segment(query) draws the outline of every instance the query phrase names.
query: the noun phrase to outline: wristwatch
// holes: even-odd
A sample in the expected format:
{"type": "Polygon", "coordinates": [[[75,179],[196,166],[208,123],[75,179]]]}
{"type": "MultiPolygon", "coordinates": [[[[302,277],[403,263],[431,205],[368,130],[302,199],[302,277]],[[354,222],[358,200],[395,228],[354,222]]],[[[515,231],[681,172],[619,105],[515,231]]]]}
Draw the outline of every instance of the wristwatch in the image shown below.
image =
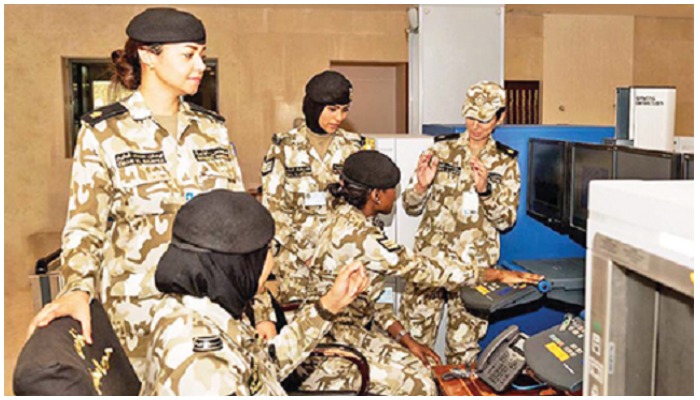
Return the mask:
{"type": "Polygon", "coordinates": [[[487,181],[486,189],[485,192],[481,193],[477,192],[479,196],[483,197],[487,197],[491,195],[492,191],[491,183],[487,181]]]}

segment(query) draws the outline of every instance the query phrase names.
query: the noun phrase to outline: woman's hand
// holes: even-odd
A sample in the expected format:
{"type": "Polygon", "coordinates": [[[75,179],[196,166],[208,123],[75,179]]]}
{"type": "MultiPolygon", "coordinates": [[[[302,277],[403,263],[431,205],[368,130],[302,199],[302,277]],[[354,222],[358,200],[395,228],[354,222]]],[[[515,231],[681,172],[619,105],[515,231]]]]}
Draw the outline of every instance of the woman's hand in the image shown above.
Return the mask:
{"type": "Polygon", "coordinates": [[[92,344],[91,321],[89,302],[89,294],[83,291],[75,291],[66,294],[46,305],[32,320],[28,329],[27,340],[37,328],[41,328],[46,326],[55,319],[65,316],[69,316],[80,322],[82,329],[82,333],[86,340],[87,344],[92,344]]]}
{"type": "Polygon", "coordinates": [[[424,193],[431,185],[436,175],[439,161],[438,158],[429,153],[424,153],[420,155],[416,172],[417,180],[415,187],[416,192],[420,194],[424,193]]]}
{"type": "Polygon", "coordinates": [[[488,282],[499,282],[510,285],[523,283],[537,285],[545,276],[525,272],[504,270],[491,268],[486,268],[484,280],[488,282]]]}
{"type": "Polygon", "coordinates": [[[474,180],[477,193],[482,193],[486,192],[487,188],[487,172],[486,168],[482,162],[475,156],[470,159],[469,164],[472,170],[472,176],[474,180]]]}
{"type": "Polygon", "coordinates": [[[325,309],[336,315],[356,299],[358,295],[365,291],[369,285],[370,279],[364,266],[361,262],[357,261],[342,268],[335,280],[333,286],[325,295],[320,298],[321,304],[325,309]]]}
{"type": "Polygon", "coordinates": [[[411,337],[407,335],[407,340],[404,341],[404,346],[413,354],[420,359],[423,364],[427,367],[431,367],[431,360],[434,361],[435,365],[442,365],[441,359],[433,350],[426,346],[416,341],[411,337]]]}
{"type": "Polygon", "coordinates": [[[277,336],[278,333],[276,327],[275,323],[271,321],[262,321],[257,323],[255,327],[256,332],[262,337],[266,340],[270,340],[277,336]]]}

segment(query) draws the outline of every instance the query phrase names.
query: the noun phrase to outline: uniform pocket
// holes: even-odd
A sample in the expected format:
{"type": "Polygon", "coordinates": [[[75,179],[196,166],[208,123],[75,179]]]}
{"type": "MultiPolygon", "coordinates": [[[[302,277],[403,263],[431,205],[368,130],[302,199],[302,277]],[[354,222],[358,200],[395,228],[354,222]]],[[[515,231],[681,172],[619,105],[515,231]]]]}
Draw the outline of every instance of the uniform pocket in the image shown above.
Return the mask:
{"type": "Polygon", "coordinates": [[[119,169],[119,185],[126,195],[126,202],[135,215],[142,215],[161,214],[170,208],[168,204],[172,202],[172,192],[170,176],[165,166],[159,165],[140,165],[136,166],[130,166],[119,169]]]}
{"type": "Polygon", "coordinates": [[[215,189],[227,189],[232,190],[238,182],[238,178],[231,162],[219,160],[217,160],[210,162],[200,162],[197,180],[201,191],[205,191],[215,189]]]}

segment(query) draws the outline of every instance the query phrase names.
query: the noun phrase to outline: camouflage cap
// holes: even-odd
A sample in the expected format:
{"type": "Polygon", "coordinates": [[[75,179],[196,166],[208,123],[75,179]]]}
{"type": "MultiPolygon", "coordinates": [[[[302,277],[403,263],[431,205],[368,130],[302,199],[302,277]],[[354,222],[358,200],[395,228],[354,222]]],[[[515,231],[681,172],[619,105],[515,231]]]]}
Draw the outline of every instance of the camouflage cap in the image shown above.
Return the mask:
{"type": "Polygon", "coordinates": [[[475,119],[481,122],[488,122],[493,118],[498,110],[506,106],[506,96],[505,91],[502,86],[497,83],[490,81],[482,81],[471,86],[467,92],[465,101],[462,108],[462,114],[464,118],[470,118],[475,119]]]}

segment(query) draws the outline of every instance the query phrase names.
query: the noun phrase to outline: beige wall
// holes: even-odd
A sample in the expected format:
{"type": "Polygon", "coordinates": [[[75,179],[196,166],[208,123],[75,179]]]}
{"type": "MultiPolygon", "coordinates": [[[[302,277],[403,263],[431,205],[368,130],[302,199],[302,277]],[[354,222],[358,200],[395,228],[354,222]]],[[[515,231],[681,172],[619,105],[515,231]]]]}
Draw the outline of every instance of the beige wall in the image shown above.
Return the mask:
{"type": "Polygon", "coordinates": [[[694,43],[693,39],[694,23],[693,19],[673,18],[649,18],[636,17],[635,22],[635,28],[633,79],[635,85],[672,86],[677,87],[676,100],[676,136],[695,136],[693,127],[694,121],[693,102],[694,90],[694,71],[693,67],[694,43]]]}
{"type": "Polygon", "coordinates": [[[634,34],[634,16],[610,16],[544,15],[544,59],[543,63],[542,120],[544,124],[615,125],[615,87],[632,85],[632,70],[634,34]]]}
{"type": "MultiPolygon", "coordinates": [[[[35,258],[47,248],[58,246],[57,239],[50,241],[35,239],[37,232],[60,232],[65,221],[71,160],[65,158],[61,57],[85,57],[108,58],[111,51],[123,45],[126,39],[124,29],[130,19],[145,7],[132,5],[40,5],[36,6],[6,5],[5,10],[5,337],[5,394],[11,393],[8,381],[28,320],[26,309],[30,304],[27,275],[35,258]]],[[[235,6],[185,5],[176,7],[192,12],[204,21],[208,31],[208,56],[218,58],[220,78],[220,111],[226,117],[231,139],[236,143],[247,187],[258,186],[261,161],[274,131],[290,129],[294,118],[301,115],[301,103],[305,83],[312,75],[329,67],[331,61],[361,61],[408,62],[405,10],[400,6],[235,6]]]]}
{"type": "Polygon", "coordinates": [[[693,64],[693,36],[694,22],[692,18],[671,18],[631,16],[543,14],[523,11],[506,13],[505,23],[505,80],[538,80],[542,82],[543,98],[543,123],[556,123],[610,125],[614,124],[614,88],[628,85],[673,86],[677,87],[676,124],[676,136],[693,136],[693,94],[694,73],[693,64]],[[559,110],[560,105],[564,106],[564,111],[559,110]]]}

